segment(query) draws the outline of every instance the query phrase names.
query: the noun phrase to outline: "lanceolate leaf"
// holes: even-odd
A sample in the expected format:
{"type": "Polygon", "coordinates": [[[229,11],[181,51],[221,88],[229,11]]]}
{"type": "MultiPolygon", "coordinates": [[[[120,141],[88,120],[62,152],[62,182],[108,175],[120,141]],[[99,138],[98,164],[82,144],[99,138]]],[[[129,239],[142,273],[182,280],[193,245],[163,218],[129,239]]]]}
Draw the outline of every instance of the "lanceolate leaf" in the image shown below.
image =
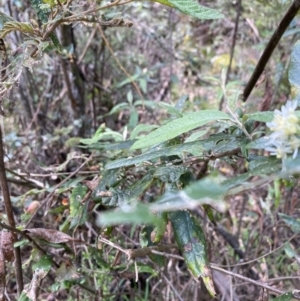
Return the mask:
{"type": "Polygon", "coordinates": [[[148,152],[138,156],[121,159],[110,162],[104,167],[107,169],[113,169],[121,167],[128,166],[141,163],[147,161],[163,156],[170,156],[174,155],[181,154],[184,152],[188,152],[188,153],[192,152],[193,148],[194,150],[196,147],[198,152],[202,150],[201,145],[201,141],[197,141],[197,143],[193,144],[195,142],[191,143],[181,144],[164,148],[156,150],[152,150],[148,152]]]}
{"type": "Polygon", "coordinates": [[[291,61],[289,69],[289,81],[292,86],[294,86],[299,89],[300,87],[300,64],[299,66],[300,60],[300,42],[298,41],[297,41],[294,46],[291,55],[291,61]]]}
{"type": "Polygon", "coordinates": [[[164,156],[180,155],[186,153],[199,156],[203,156],[207,153],[208,154],[216,154],[220,153],[229,152],[239,148],[244,145],[246,141],[244,137],[239,138],[224,134],[211,136],[209,139],[195,141],[162,148],[158,147],[147,151],[147,152],[137,156],[123,159],[116,160],[105,165],[105,169],[113,169],[121,167],[139,164],[143,162],[148,161],[164,156]]]}
{"type": "Polygon", "coordinates": [[[216,19],[223,18],[224,16],[216,10],[212,9],[199,5],[196,1],[192,0],[152,0],[152,1],[161,3],[168,6],[177,8],[180,11],[186,14],[199,19],[216,19]]]}
{"type": "Polygon", "coordinates": [[[13,31],[19,31],[23,33],[27,33],[31,34],[34,33],[34,29],[30,22],[21,22],[13,21],[11,22],[6,22],[3,27],[0,31],[0,38],[3,38],[8,34],[13,31]]]}
{"type": "Polygon", "coordinates": [[[182,253],[186,263],[189,269],[193,276],[197,279],[200,277],[202,277],[206,287],[211,295],[215,296],[216,294],[212,280],[211,276],[211,272],[208,266],[206,250],[206,241],[204,233],[201,227],[195,218],[187,211],[175,211],[177,212],[170,213],[169,216],[173,229],[175,237],[176,242],[179,248],[182,253]]]}
{"type": "Polygon", "coordinates": [[[226,210],[226,204],[223,200],[223,196],[226,194],[226,189],[219,184],[209,179],[203,179],[192,183],[182,190],[171,190],[167,191],[155,202],[150,205],[151,210],[155,212],[174,211],[184,209],[192,209],[204,204],[209,204],[218,210],[222,212],[226,210]]]}
{"type": "Polygon", "coordinates": [[[151,212],[147,206],[140,204],[135,205],[130,205],[124,206],[118,211],[107,211],[101,214],[98,218],[96,223],[100,226],[106,226],[122,224],[126,223],[131,224],[150,224],[157,225],[161,223],[161,219],[151,212]]]}
{"type": "MultiPolygon", "coordinates": [[[[266,111],[264,112],[258,112],[245,115],[245,117],[248,117],[248,119],[260,122],[271,122],[274,118],[274,112],[272,111],[266,111]]],[[[300,118],[300,111],[295,111],[295,115],[299,118],[300,118]]]]}
{"type": "Polygon", "coordinates": [[[229,115],[220,111],[214,110],[205,110],[197,112],[189,113],[182,117],[174,120],[162,126],[156,130],[152,132],[145,137],[137,141],[130,149],[137,149],[149,147],[164,142],[196,128],[202,126],[208,122],[217,120],[222,119],[230,119],[229,115]]]}
{"type": "Polygon", "coordinates": [[[271,122],[273,120],[274,116],[274,112],[272,111],[267,111],[263,112],[258,112],[244,115],[247,117],[251,120],[262,122],[271,122]]]}

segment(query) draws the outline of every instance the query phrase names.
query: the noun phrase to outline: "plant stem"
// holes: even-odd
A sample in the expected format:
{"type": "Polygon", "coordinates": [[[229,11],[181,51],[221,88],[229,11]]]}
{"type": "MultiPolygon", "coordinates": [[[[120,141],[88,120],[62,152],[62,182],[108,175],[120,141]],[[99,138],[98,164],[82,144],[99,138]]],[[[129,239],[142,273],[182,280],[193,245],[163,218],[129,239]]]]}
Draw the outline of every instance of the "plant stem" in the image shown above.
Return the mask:
{"type": "MultiPolygon", "coordinates": [[[[8,222],[11,227],[15,228],[15,222],[13,210],[10,197],[9,189],[8,185],[5,171],[4,156],[4,150],[2,138],[2,130],[0,126],[0,184],[2,192],[8,222]]],[[[15,270],[17,286],[18,294],[20,295],[23,289],[22,263],[20,249],[19,247],[14,249],[15,261],[15,270]]],[[[13,239],[14,244],[18,239],[16,232],[11,231],[13,239]]]]}
{"type": "Polygon", "coordinates": [[[294,0],[286,13],[280,22],[277,28],[274,32],[258,62],[254,71],[244,90],[243,95],[243,101],[245,102],[249,96],[251,92],[262,73],[272,54],[274,50],[278,44],[282,36],[297,13],[300,7],[300,0],[294,0]]]}

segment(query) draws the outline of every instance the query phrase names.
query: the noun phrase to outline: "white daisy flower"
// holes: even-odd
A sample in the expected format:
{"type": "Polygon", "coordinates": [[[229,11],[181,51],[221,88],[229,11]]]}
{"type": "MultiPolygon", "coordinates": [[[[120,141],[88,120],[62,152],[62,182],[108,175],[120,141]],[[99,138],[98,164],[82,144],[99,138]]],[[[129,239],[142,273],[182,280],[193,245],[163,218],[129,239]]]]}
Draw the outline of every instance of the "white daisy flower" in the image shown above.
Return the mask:
{"type": "Polygon", "coordinates": [[[265,149],[271,152],[271,155],[276,155],[277,158],[286,159],[288,154],[293,154],[293,158],[296,158],[298,154],[298,150],[300,146],[300,121],[295,113],[298,103],[295,99],[294,101],[287,101],[286,105],[282,106],[281,111],[277,110],[274,111],[274,119],[266,124],[270,129],[273,133],[269,136],[270,142],[270,146],[265,149]]]}

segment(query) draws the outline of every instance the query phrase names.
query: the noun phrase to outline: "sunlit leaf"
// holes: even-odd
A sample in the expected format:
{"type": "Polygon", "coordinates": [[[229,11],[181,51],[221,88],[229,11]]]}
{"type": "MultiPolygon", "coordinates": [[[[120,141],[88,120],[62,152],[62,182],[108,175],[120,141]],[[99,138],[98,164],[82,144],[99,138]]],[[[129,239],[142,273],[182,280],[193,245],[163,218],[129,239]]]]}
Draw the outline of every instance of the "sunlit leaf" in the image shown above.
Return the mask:
{"type": "Polygon", "coordinates": [[[155,212],[169,211],[173,211],[183,209],[191,209],[195,208],[200,205],[205,204],[209,204],[215,208],[221,211],[225,210],[227,206],[225,202],[222,199],[226,191],[226,189],[219,184],[209,179],[204,179],[199,181],[195,182],[187,186],[184,190],[176,191],[168,191],[160,197],[158,201],[150,205],[151,210],[155,212]]]}
{"type": "Polygon", "coordinates": [[[300,89],[300,41],[297,41],[294,46],[291,55],[291,59],[289,68],[289,72],[288,76],[290,84],[296,88],[296,89],[300,89]]]}
{"type": "Polygon", "coordinates": [[[152,224],[156,225],[162,221],[153,213],[150,210],[147,206],[140,204],[132,205],[123,206],[117,211],[107,211],[102,213],[98,216],[97,221],[98,226],[105,226],[123,224],[152,224]]]}
{"type": "Polygon", "coordinates": [[[244,117],[248,117],[248,119],[249,119],[260,122],[271,122],[273,120],[274,116],[274,112],[272,111],[266,111],[262,112],[258,112],[249,114],[245,114],[244,117]]]}
{"type": "Polygon", "coordinates": [[[196,141],[199,138],[203,136],[207,133],[207,130],[200,130],[202,131],[198,131],[192,134],[186,139],[185,138],[185,143],[190,142],[196,141]]]}
{"type": "Polygon", "coordinates": [[[53,263],[51,258],[47,255],[43,255],[38,262],[34,263],[32,267],[34,269],[32,270],[41,269],[45,271],[50,271],[52,264],[53,263]]]}
{"type": "Polygon", "coordinates": [[[199,5],[197,1],[191,0],[151,0],[154,2],[158,2],[171,7],[175,7],[182,12],[193,17],[200,19],[216,19],[223,18],[224,16],[216,10],[212,9],[199,5]]]}
{"type": "Polygon", "coordinates": [[[246,148],[249,149],[265,149],[270,146],[270,138],[266,136],[262,137],[261,137],[256,140],[252,141],[246,145],[246,148]]]}
{"type": "Polygon", "coordinates": [[[222,134],[220,135],[214,135],[207,139],[203,140],[199,140],[182,144],[178,144],[174,146],[164,147],[162,148],[159,146],[149,150],[141,155],[136,156],[123,159],[116,160],[112,162],[107,163],[105,167],[107,169],[111,169],[138,164],[147,161],[164,156],[181,155],[185,153],[201,156],[206,154],[214,154],[231,151],[237,149],[242,146],[246,144],[246,139],[242,137],[240,138],[231,136],[231,135],[222,134]]]}
{"type": "Polygon", "coordinates": [[[163,142],[171,139],[196,128],[202,126],[208,122],[223,119],[230,119],[229,115],[220,111],[214,110],[202,110],[204,111],[195,112],[187,114],[180,118],[174,120],[162,126],[156,130],[152,132],[145,137],[137,141],[130,149],[138,149],[152,146],[163,142]]]}
{"type": "MultiPolygon", "coordinates": [[[[249,119],[260,122],[271,122],[274,118],[274,112],[272,111],[266,111],[262,112],[258,112],[249,114],[245,114],[244,116],[245,118],[248,117],[248,119],[249,119]]],[[[300,111],[295,111],[295,115],[299,118],[300,118],[300,111]]]]}
{"type": "Polygon", "coordinates": [[[3,38],[8,34],[13,31],[19,31],[23,33],[30,33],[30,34],[34,33],[34,29],[31,23],[27,22],[22,22],[12,21],[10,22],[6,22],[3,27],[0,31],[0,38],[3,38]]]}

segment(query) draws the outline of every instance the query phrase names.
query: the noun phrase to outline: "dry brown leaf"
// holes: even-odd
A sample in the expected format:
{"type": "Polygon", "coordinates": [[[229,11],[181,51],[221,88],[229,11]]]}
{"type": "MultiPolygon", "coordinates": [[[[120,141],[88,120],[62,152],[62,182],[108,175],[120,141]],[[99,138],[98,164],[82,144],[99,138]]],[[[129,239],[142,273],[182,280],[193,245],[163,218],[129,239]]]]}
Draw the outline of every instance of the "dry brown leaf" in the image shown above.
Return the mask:
{"type": "Polygon", "coordinates": [[[27,297],[31,300],[36,301],[37,299],[37,295],[38,289],[42,280],[48,273],[49,272],[42,269],[36,269],[34,272],[34,274],[31,283],[25,286],[24,291],[27,297]]]}
{"type": "Polygon", "coordinates": [[[1,250],[3,254],[4,258],[5,261],[12,262],[14,261],[14,256],[13,237],[11,233],[12,232],[2,231],[1,231],[0,242],[1,250]]]}
{"type": "Polygon", "coordinates": [[[28,229],[24,230],[24,232],[28,233],[30,236],[38,239],[42,239],[48,242],[52,243],[56,243],[56,244],[69,242],[73,240],[72,237],[67,234],[56,230],[41,228],[34,228],[30,229],[28,229]]]}

